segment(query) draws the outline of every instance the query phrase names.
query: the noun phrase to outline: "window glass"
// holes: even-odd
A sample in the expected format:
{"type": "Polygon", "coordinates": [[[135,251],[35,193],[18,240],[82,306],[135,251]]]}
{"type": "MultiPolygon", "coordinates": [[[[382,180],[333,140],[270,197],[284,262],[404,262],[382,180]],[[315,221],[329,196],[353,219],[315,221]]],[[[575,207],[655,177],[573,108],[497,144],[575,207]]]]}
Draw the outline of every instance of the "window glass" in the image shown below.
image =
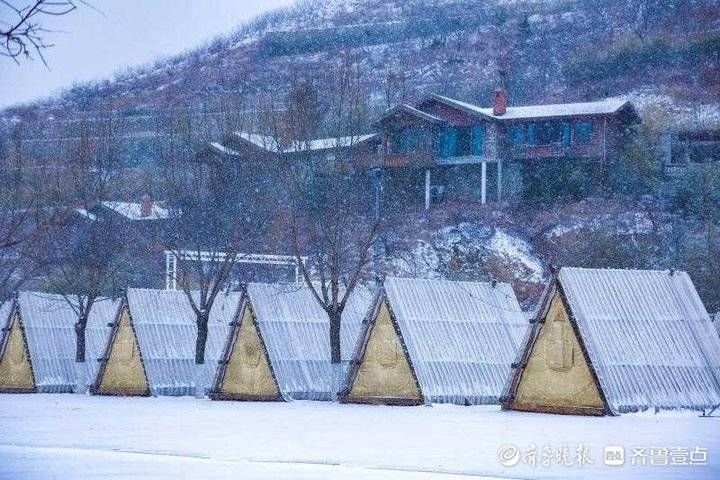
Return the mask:
{"type": "Polygon", "coordinates": [[[484,135],[484,126],[474,126],[472,129],[472,155],[482,155],[483,151],[484,135]]]}
{"type": "Polygon", "coordinates": [[[521,124],[517,124],[510,127],[510,139],[512,147],[519,147],[525,144],[525,126],[521,124]]]}
{"type": "Polygon", "coordinates": [[[441,158],[446,158],[454,156],[457,154],[457,130],[453,127],[446,127],[440,131],[438,145],[438,153],[441,158]]]}
{"type": "Polygon", "coordinates": [[[568,122],[563,122],[562,125],[563,130],[562,133],[562,141],[563,145],[568,146],[570,145],[571,141],[571,132],[570,123],[568,122]]]}
{"type": "Polygon", "coordinates": [[[536,124],[532,123],[527,125],[527,145],[533,146],[537,144],[537,131],[536,124]]]}
{"type": "Polygon", "coordinates": [[[546,145],[556,143],[561,143],[563,136],[563,126],[561,122],[552,121],[537,123],[536,132],[537,145],[546,145]]]}
{"type": "Polygon", "coordinates": [[[592,134],[592,122],[577,122],[575,125],[575,142],[578,143],[585,144],[590,143],[592,134]]]}

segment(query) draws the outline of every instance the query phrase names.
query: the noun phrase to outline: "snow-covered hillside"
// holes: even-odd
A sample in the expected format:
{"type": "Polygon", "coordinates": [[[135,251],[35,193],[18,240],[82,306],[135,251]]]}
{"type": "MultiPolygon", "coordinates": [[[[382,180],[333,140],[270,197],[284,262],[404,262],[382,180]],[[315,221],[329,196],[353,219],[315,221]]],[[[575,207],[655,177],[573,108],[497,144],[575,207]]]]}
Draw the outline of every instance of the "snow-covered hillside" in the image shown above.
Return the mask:
{"type": "Polygon", "coordinates": [[[419,0],[408,1],[380,0],[301,0],[294,6],[268,13],[190,52],[157,61],[153,65],[120,67],[116,77],[73,87],[58,98],[36,105],[8,110],[2,117],[28,119],[66,118],[79,111],[115,109],[127,114],[160,114],[168,108],[199,102],[212,103],[227,94],[254,94],[265,89],[282,89],[292,75],[302,75],[331,70],[346,51],[365,68],[375,108],[385,108],[389,100],[412,99],[431,90],[486,104],[491,91],[500,80],[498,70],[506,71],[512,102],[570,100],[648,91],[678,98],[709,101],[716,96],[717,57],[713,57],[714,33],[720,25],[720,13],[714,0],[698,0],[670,8],[671,1],[642,18],[646,43],[634,43],[632,2],[612,0],[597,7],[580,0],[529,1],[419,0]],[[686,47],[690,52],[683,61],[673,60],[672,52],[686,47]],[[596,67],[587,64],[587,54],[605,62],[596,67]],[[596,70],[591,78],[582,77],[589,70],[596,70]],[[645,55],[644,48],[655,48],[645,55]]]}

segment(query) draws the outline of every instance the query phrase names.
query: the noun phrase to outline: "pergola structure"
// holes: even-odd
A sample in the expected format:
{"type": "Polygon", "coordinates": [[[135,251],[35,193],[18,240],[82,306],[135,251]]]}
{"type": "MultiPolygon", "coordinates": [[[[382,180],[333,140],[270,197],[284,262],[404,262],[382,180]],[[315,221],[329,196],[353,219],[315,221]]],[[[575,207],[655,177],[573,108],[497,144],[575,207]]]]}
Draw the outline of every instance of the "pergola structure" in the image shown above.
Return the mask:
{"type": "MultiPolygon", "coordinates": [[[[177,290],[177,264],[178,260],[185,261],[194,261],[205,262],[222,261],[226,258],[227,254],[223,252],[181,250],[179,251],[165,250],[166,264],[166,290],[177,290]]],[[[295,278],[298,283],[302,282],[303,280],[299,265],[296,257],[291,255],[256,254],[250,253],[238,253],[234,262],[236,263],[285,266],[294,267],[295,271],[295,278]]],[[[305,256],[299,258],[303,264],[308,260],[305,256]]]]}

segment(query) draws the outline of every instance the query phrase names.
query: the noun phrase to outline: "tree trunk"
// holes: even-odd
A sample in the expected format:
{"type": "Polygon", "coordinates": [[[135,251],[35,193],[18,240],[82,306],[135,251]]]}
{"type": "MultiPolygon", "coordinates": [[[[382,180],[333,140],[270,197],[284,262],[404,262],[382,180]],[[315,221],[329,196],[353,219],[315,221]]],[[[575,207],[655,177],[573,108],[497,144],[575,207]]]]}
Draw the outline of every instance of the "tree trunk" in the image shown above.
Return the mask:
{"type": "Polygon", "coordinates": [[[74,327],[76,336],[76,351],[74,369],[74,392],[76,393],[83,394],[87,392],[86,365],[86,334],[87,318],[80,318],[74,327]]]}
{"type": "Polygon", "coordinates": [[[331,393],[333,399],[337,399],[338,394],[342,387],[343,377],[343,371],[341,361],[341,345],[340,341],[341,323],[341,314],[338,312],[334,312],[329,315],[330,323],[330,330],[331,372],[331,393]]]}
{"type": "Polygon", "coordinates": [[[198,330],[197,333],[195,355],[195,364],[196,368],[195,377],[195,394],[196,398],[204,398],[205,394],[204,374],[205,368],[205,352],[208,334],[208,315],[203,312],[198,316],[197,321],[198,330]]]}

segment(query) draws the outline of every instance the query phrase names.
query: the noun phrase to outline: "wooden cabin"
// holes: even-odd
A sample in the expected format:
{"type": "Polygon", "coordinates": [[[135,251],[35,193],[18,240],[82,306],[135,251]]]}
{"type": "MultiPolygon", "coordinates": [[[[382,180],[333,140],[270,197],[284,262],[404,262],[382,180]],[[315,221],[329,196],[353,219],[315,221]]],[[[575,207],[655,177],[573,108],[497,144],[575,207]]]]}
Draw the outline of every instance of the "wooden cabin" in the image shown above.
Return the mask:
{"type": "MultiPolygon", "coordinates": [[[[211,397],[220,400],[280,401],[285,400],[332,400],[336,397],[334,373],[330,363],[329,320],[327,313],[322,309],[305,284],[270,284],[250,283],[247,288],[243,303],[228,340],[211,397]]],[[[349,299],[343,314],[341,329],[341,355],[343,372],[347,369],[355,349],[363,320],[371,304],[372,295],[368,289],[358,285],[349,299]]]]}
{"type": "Polygon", "coordinates": [[[508,409],[549,413],[595,415],[612,415],[650,409],[712,409],[720,404],[720,340],[690,278],[684,271],[660,271],[563,268],[554,277],[545,292],[530,333],[516,362],[503,398],[503,406],[508,409]]]}
{"type": "Polygon", "coordinates": [[[501,283],[460,282],[419,279],[387,278],[363,329],[340,400],[344,402],[395,405],[414,405],[434,403],[453,403],[463,405],[497,403],[528,326],[510,285],[501,283]]]}
{"type": "Polygon", "coordinates": [[[592,102],[520,106],[509,106],[506,92],[499,88],[494,94],[491,107],[484,107],[438,95],[430,95],[415,105],[400,105],[385,112],[375,124],[381,137],[381,163],[391,192],[409,192],[411,196],[422,192],[426,210],[436,198],[478,199],[482,203],[504,199],[504,190],[518,162],[545,161],[565,157],[580,157],[595,160],[601,165],[611,163],[624,144],[624,133],[627,127],[641,121],[631,103],[620,99],[608,99],[592,102]]]}
{"type": "MultiPolygon", "coordinates": [[[[95,394],[173,396],[194,395],[196,378],[195,347],[197,332],[196,317],[184,292],[175,290],[128,289],[125,300],[112,325],[111,339],[107,344],[93,390],[95,394]]],[[[240,304],[241,294],[236,292],[218,294],[210,312],[205,357],[205,369],[201,378],[206,390],[210,390],[227,337],[230,331],[230,324],[236,316],[240,304]]]]}
{"type": "MultiPolygon", "coordinates": [[[[19,293],[16,299],[3,304],[0,313],[4,327],[0,333],[0,392],[72,393],[75,389],[76,375],[75,367],[76,336],[74,326],[77,321],[75,311],[63,296],[48,293],[23,291],[19,293]]],[[[86,386],[91,387],[97,374],[100,358],[105,349],[110,332],[108,325],[115,316],[119,306],[119,300],[101,298],[93,305],[86,330],[86,386]]]]}

